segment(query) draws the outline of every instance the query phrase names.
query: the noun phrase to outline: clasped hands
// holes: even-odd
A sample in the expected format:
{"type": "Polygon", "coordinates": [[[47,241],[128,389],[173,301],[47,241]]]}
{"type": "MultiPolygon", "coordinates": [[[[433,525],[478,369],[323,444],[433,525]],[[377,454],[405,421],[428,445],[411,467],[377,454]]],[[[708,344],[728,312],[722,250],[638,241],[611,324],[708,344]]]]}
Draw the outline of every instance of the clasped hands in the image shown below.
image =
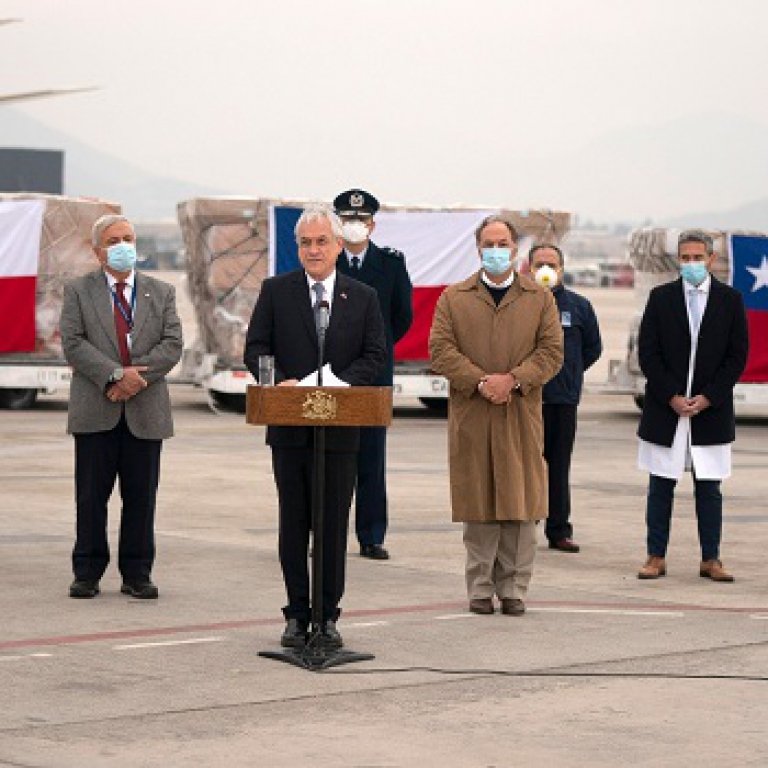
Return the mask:
{"type": "Polygon", "coordinates": [[[508,373],[501,374],[491,374],[483,376],[478,385],[478,390],[481,395],[493,404],[504,404],[510,401],[512,393],[518,383],[514,374],[508,373]]]}
{"type": "Polygon", "coordinates": [[[703,395],[698,395],[690,398],[680,395],[676,395],[669,402],[670,407],[681,417],[692,417],[709,407],[711,404],[708,398],[703,395]]]}
{"type": "Polygon", "coordinates": [[[147,382],[140,374],[148,370],[148,366],[133,366],[123,368],[123,378],[113,383],[106,391],[106,395],[110,401],[115,402],[127,401],[143,389],[147,387],[147,382]]]}

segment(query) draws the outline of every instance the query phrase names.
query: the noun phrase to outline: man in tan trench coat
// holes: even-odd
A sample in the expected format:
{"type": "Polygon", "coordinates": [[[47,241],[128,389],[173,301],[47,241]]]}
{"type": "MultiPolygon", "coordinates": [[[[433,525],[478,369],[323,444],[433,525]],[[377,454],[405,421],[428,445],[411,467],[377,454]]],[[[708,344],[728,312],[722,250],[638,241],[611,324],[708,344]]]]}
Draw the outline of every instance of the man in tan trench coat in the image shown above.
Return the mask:
{"type": "Polygon", "coordinates": [[[558,372],[563,362],[563,339],[557,309],[550,291],[512,269],[519,236],[510,222],[497,215],[483,219],[475,233],[482,269],[464,281],[446,289],[438,301],[430,337],[431,367],[450,382],[449,435],[449,462],[453,521],[464,523],[464,541],[467,553],[466,576],[470,611],[487,615],[494,612],[493,593],[500,599],[502,614],[518,616],[525,612],[524,598],[531,578],[536,546],[535,523],[547,516],[547,478],[543,453],[542,386],[558,372]]]}

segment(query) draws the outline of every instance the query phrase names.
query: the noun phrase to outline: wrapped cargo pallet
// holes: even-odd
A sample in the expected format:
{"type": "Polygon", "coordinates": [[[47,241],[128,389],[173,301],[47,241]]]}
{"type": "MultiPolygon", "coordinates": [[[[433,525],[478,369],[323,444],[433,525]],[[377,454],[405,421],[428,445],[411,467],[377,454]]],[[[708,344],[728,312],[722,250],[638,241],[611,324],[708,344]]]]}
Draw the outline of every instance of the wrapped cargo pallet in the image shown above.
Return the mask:
{"type": "MultiPolygon", "coordinates": [[[[13,339],[8,338],[16,331],[8,322],[0,324],[0,379],[0,405],[19,407],[31,405],[38,391],[52,392],[59,386],[68,386],[68,371],[63,356],[59,327],[64,285],[70,280],[93,270],[97,265],[91,246],[91,228],[96,219],[107,213],[120,213],[120,205],[98,200],[28,193],[0,193],[0,203],[7,218],[14,219],[14,210],[35,208],[41,211],[33,230],[25,231],[14,248],[19,255],[31,244],[35,251],[30,277],[34,282],[34,331],[21,337],[16,333],[13,339]]],[[[14,323],[26,322],[26,318],[16,317],[14,323]]],[[[13,253],[7,259],[13,262],[13,253]]]]}

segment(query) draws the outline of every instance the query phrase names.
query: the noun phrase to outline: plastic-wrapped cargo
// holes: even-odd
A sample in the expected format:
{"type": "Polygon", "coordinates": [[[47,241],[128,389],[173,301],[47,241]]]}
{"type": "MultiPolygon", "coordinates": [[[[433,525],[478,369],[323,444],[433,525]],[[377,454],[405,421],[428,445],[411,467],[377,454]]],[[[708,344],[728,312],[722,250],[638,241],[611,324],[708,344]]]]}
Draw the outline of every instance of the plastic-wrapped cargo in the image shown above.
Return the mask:
{"type": "Polygon", "coordinates": [[[0,363],[47,361],[63,361],[59,324],[65,283],[97,268],[97,261],[91,246],[91,231],[93,223],[101,216],[108,213],[120,213],[120,205],[99,200],[30,193],[0,193],[0,201],[6,202],[30,200],[45,200],[36,288],[36,339],[34,352],[2,354],[0,363]]]}
{"type": "MultiPolygon", "coordinates": [[[[178,206],[178,216],[186,249],[187,285],[196,314],[198,337],[195,344],[197,351],[215,355],[217,367],[243,369],[242,358],[248,324],[263,281],[269,274],[270,242],[270,209],[274,206],[301,207],[309,201],[254,198],[206,198],[181,202],[178,206]]],[[[510,219],[522,236],[538,242],[561,242],[570,227],[570,213],[541,210],[503,210],[498,211],[510,219]]],[[[470,211],[476,209],[462,206],[442,207],[383,205],[381,211],[435,212],[470,211]]]]}

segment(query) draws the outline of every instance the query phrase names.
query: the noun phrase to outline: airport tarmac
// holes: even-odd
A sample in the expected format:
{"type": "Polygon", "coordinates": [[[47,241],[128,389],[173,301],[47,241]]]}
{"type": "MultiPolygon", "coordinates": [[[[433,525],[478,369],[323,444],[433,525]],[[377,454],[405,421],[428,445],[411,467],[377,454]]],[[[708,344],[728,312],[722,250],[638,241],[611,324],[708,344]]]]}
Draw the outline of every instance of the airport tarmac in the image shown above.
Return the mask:
{"type": "MultiPolygon", "coordinates": [[[[764,553],[768,516],[765,497],[768,421],[741,420],[734,452],[734,476],[725,483],[724,562],[737,575],[735,584],[716,584],[700,577],[690,478],[680,481],[666,579],[645,583],[634,576],[644,558],[645,476],[636,469],[636,408],[630,399],[587,395],[580,411],[579,436],[572,474],[575,536],[583,550],[575,555],[549,551],[540,543],[525,617],[475,616],[466,611],[461,527],[450,522],[445,421],[416,404],[397,409],[389,440],[390,562],[363,561],[350,541],[347,588],[339,627],[349,648],[374,654],[374,660],[317,674],[258,657],[257,653],[278,646],[284,593],[276,553],[276,497],[262,428],[246,426],[240,414],[211,412],[201,391],[178,385],[172,388],[177,434],[164,448],[157,521],[157,603],[122,597],[115,565],[110,566],[96,600],[68,599],[73,523],[73,441],[65,435],[66,403],[63,397],[44,398],[32,412],[0,412],[0,766],[35,768],[166,766],[474,766],[760,766],[768,764],[768,593],[764,553]]],[[[111,537],[115,543],[119,505],[113,503],[111,537]]]]}

